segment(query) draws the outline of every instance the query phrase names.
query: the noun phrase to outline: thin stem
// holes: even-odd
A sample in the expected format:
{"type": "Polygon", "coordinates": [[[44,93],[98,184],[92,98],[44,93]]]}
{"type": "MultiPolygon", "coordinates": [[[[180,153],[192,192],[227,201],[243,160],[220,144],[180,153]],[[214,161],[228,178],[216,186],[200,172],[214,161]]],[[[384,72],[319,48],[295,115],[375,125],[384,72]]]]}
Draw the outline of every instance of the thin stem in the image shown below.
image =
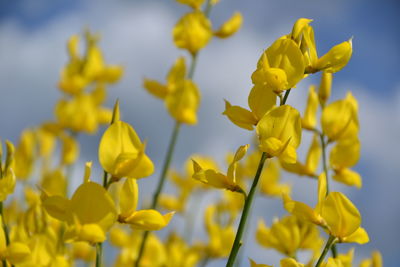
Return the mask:
{"type": "Polygon", "coordinates": [[[257,185],[263,169],[264,164],[267,158],[267,153],[263,152],[258,166],[257,171],[255,176],[249,193],[245,201],[244,207],[242,213],[239,225],[233,245],[229,256],[228,261],[226,266],[229,267],[233,266],[234,262],[239,250],[242,243],[241,239],[244,231],[247,219],[252,202],[256,191],[257,185]]]}
{"type": "Polygon", "coordinates": [[[323,167],[324,172],[326,176],[326,190],[327,188],[326,193],[326,197],[329,193],[329,187],[328,170],[327,162],[326,149],[326,144],[324,135],[321,133],[319,134],[322,148],[323,167]]]}
{"type": "Polygon", "coordinates": [[[107,189],[109,185],[108,182],[108,175],[107,171],[104,170],[103,173],[103,186],[106,190],[107,189]]]}
{"type": "Polygon", "coordinates": [[[281,104],[282,105],[284,105],[286,102],[290,93],[291,89],[289,89],[285,91],[285,96],[284,94],[283,100],[281,104]]]}
{"type": "Polygon", "coordinates": [[[328,240],[315,266],[315,267],[319,267],[322,263],[325,257],[329,250],[330,250],[331,246],[335,244],[337,240],[335,237],[331,236],[330,235],[328,240]]]}
{"type": "Polygon", "coordinates": [[[95,266],[97,267],[101,267],[102,257],[102,243],[97,243],[96,246],[96,259],[95,266]]]}

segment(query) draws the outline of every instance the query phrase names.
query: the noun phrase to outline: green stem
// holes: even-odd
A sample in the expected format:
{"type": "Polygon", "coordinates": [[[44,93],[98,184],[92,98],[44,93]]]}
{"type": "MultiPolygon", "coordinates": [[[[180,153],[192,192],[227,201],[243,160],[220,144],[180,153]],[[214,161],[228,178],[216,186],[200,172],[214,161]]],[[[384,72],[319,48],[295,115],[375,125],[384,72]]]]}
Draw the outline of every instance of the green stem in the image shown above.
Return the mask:
{"type": "Polygon", "coordinates": [[[96,259],[95,266],[97,267],[101,267],[102,257],[102,243],[97,243],[96,246],[96,259]]]}
{"type": "Polygon", "coordinates": [[[108,184],[108,175],[107,171],[104,170],[103,173],[103,186],[106,190],[107,189],[109,185],[108,184]]]}
{"type": "Polygon", "coordinates": [[[290,93],[291,89],[289,89],[285,91],[285,95],[284,95],[282,103],[279,105],[284,105],[286,102],[290,93]]]}
{"type": "Polygon", "coordinates": [[[244,207],[242,213],[239,225],[233,245],[229,256],[228,261],[226,266],[229,267],[233,266],[234,262],[239,250],[242,243],[241,239],[244,231],[247,219],[252,202],[256,191],[257,185],[263,169],[264,164],[267,158],[267,153],[263,152],[258,166],[257,171],[255,176],[249,193],[245,201],[244,207]]]}
{"type": "Polygon", "coordinates": [[[330,250],[331,246],[335,244],[337,240],[335,237],[331,236],[329,236],[329,238],[319,258],[315,266],[315,267],[319,267],[322,263],[325,257],[329,250],[330,250]]]}

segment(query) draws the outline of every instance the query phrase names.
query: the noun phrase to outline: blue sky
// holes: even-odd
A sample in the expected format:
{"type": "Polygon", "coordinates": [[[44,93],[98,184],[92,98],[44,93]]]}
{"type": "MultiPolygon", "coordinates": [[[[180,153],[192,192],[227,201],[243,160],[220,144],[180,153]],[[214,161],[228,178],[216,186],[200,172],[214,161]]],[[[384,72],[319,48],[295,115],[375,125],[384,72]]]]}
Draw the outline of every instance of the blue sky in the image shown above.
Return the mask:
{"type": "MultiPolygon", "coordinates": [[[[200,55],[195,78],[202,90],[203,98],[198,127],[183,127],[173,166],[180,168],[185,159],[194,152],[211,154],[222,161],[225,153],[249,141],[249,133],[235,127],[219,114],[223,111],[223,98],[229,99],[232,103],[245,106],[251,83],[250,76],[262,51],[276,38],[289,32],[295,20],[300,17],[312,18],[319,54],[325,53],[334,45],[353,37],[354,54],[347,67],[334,77],[333,99],[343,98],[347,90],[351,90],[360,102],[362,156],[359,164],[355,169],[363,175],[364,187],[360,191],[333,183],[334,190],[344,190],[360,209],[364,219],[364,224],[371,236],[370,244],[356,247],[356,255],[365,256],[373,249],[379,248],[383,253],[386,266],[396,266],[397,244],[400,237],[396,229],[400,224],[399,195],[396,188],[400,188],[397,139],[400,134],[400,80],[398,64],[400,57],[399,13],[400,5],[395,1],[376,1],[252,0],[248,1],[232,0],[223,0],[212,12],[211,18],[216,27],[237,10],[244,14],[244,27],[234,38],[227,40],[215,40],[200,55]]],[[[119,85],[110,90],[108,106],[119,96],[124,119],[133,124],[141,137],[149,140],[148,151],[156,164],[160,165],[173,124],[161,103],[147,95],[141,87],[142,77],[163,79],[169,67],[177,56],[187,54],[174,48],[170,33],[176,19],[188,9],[171,0],[122,1],[75,1],[25,0],[0,2],[0,123],[0,137],[16,141],[20,132],[26,127],[33,126],[52,117],[53,105],[61,95],[56,88],[59,72],[66,60],[65,42],[70,35],[81,32],[85,25],[102,34],[101,44],[108,62],[123,64],[126,68],[125,76],[119,85]],[[165,132],[161,138],[158,132],[165,132]]],[[[317,77],[309,77],[290,96],[289,103],[303,111],[308,84],[318,82],[317,77]]],[[[81,157],[81,161],[96,159],[99,136],[82,137],[84,152],[81,157]]],[[[270,209],[264,216],[270,224],[274,212],[281,212],[281,207],[275,201],[259,200],[260,209],[270,209]]],[[[299,197],[305,197],[313,183],[290,179],[299,190],[299,197]]],[[[156,177],[142,182],[144,192],[150,192],[156,177]]],[[[265,250],[249,248],[248,253],[258,259],[264,259],[260,255],[265,250]]]]}

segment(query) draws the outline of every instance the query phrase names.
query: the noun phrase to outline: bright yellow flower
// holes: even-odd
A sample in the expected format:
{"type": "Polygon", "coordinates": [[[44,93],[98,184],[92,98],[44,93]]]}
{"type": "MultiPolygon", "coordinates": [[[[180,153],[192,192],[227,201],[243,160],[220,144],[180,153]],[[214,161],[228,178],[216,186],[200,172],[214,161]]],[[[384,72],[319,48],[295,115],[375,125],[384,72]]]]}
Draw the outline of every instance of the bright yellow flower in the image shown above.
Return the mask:
{"type": "Polygon", "coordinates": [[[206,17],[203,12],[197,11],[193,11],[185,15],[178,21],[173,30],[173,37],[175,45],[179,48],[188,50],[192,54],[196,54],[198,51],[206,46],[210,40],[212,36],[212,30],[210,21],[206,17]]]}
{"type": "Polygon", "coordinates": [[[321,226],[328,231],[329,234],[339,239],[339,242],[355,242],[361,244],[367,243],[369,239],[368,235],[365,230],[361,227],[361,216],[358,210],[350,200],[343,194],[339,192],[330,192],[326,197],[326,177],[324,173],[319,176],[318,183],[318,202],[316,208],[314,209],[301,202],[291,200],[288,195],[284,195],[284,206],[286,210],[301,219],[306,220],[321,226]]]}
{"type": "Polygon", "coordinates": [[[99,184],[92,182],[86,182],[79,186],[70,200],[61,196],[50,196],[43,192],[42,197],[43,206],[51,217],[67,222],[69,226],[68,230],[65,237],[70,240],[81,241],[85,241],[92,243],[102,242],[106,239],[105,234],[115,222],[117,218],[117,215],[114,202],[108,192],[99,184]]]}
{"type": "Polygon", "coordinates": [[[257,125],[257,131],[259,142],[259,146],[260,150],[267,153],[269,157],[275,156],[281,158],[279,159],[287,163],[295,163],[297,158],[296,151],[295,149],[299,146],[301,139],[301,120],[299,112],[291,106],[284,105],[279,107],[276,107],[267,112],[257,125]]]}
{"type": "Polygon", "coordinates": [[[203,169],[201,165],[194,160],[193,161],[193,169],[194,171],[193,178],[211,186],[217,188],[231,190],[229,191],[244,193],[244,191],[238,184],[236,178],[236,174],[237,162],[243,158],[247,152],[249,145],[245,145],[239,147],[236,152],[234,158],[229,166],[228,170],[226,175],[223,174],[212,169],[203,169]]]}
{"type": "Polygon", "coordinates": [[[243,18],[241,14],[239,12],[235,12],[230,19],[223,23],[220,27],[215,33],[214,31],[214,35],[220,38],[227,38],[231,36],[237,32],[240,28],[243,22],[243,18]]]}
{"type": "Polygon", "coordinates": [[[133,128],[127,123],[120,121],[116,121],[110,125],[108,129],[104,133],[99,145],[99,161],[105,171],[117,179],[125,177],[133,178],[137,179],[151,175],[154,171],[154,166],[151,160],[144,152],[145,148],[145,144],[142,143],[133,128]]]}
{"type": "Polygon", "coordinates": [[[326,72],[334,73],[340,71],[343,67],[347,65],[352,55],[352,39],[349,40],[335,46],[329,50],[326,54],[319,58],[315,64],[315,67],[318,71],[323,70],[326,72]]]}
{"type": "Polygon", "coordinates": [[[167,226],[175,212],[172,212],[162,215],[157,211],[152,209],[144,210],[136,210],[138,201],[138,188],[136,180],[132,179],[126,179],[122,187],[120,194],[120,198],[119,202],[120,212],[117,220],[121,223],[126,223],[131,225],[134,229],[149,230],[153,231],[155,230],[159,230],[167,226]]]}
{"type": "Polygon", "coordinates": [[[270,228],[265,225],[263,221],[259,221],[256,236],[258,243],[267,248],[272,248],[289,257],[295,257],[298,250],[303,249],[309,249],[314,250],[320,248],[323,242],[319,235],[318,229],[312,224],[308,222],[299,220],[296,216],[290,215],[275,221],[270,228]]]}
{"type": "Polygon", "coordinates": [[[296,43],[292,39],[281,38],[274,42],[262,55],[257,64],[257,70],[252,75],[253,84],[264,84],[271,90],[277,94],[281,94],[282,91],[296,87],[296,85],[304,76],[304,71],[305,67],[302,52],[296,43]]]}
{"type": "Polygon", "coordinates": [[[357,116],[358,105],[356,100],[351,93],[348,93],[345,99],[339,100],[332,103],[326,106],[323,110],[321,118],[321,124],[323,132],[328,137],[330,141],[333,141],[341,139],[353,138],[357,136],[359,128],[358,115],[357,116]]]}
{"type": "Polygon", "coordinates": [[[10,141],[6,140],[7,153],[6,156],[4,164],[1,162],[2,158],[2,145],[0,141],[0,202],[2,202],[6,200],[8,195],[12,194],[14,191],[16,183],[16,178],[13,169],[14,158],[15,150],[14,146],[10,141]]]}
{"type": "Polygon", "coordinates": [[[186,80],[181,83],[178,86],[172,93],[167,95],[165,100],[165,104],[171,116],[177,121],[181,123],[191,124],[189,125],[197,124],[197,115],[196,113],[200,103],[200,99],[201,99],[199,90],[197,86],[192,80],[186,80]]]}

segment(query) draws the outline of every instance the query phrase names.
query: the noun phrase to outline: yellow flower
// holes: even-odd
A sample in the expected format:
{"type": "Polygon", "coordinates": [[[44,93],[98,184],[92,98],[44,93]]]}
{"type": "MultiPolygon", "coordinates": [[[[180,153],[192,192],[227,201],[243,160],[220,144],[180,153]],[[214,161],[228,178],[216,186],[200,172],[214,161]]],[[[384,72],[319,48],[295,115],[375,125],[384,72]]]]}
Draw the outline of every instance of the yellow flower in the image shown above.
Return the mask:
{"type": "Polygon", "coordinates": [[[269,157],[275,156],[281,158],[279,159],[287,163],[295,163],[297,158],[295,149],[299,146],[301,139],[301,121],[299,112],[295,109],[287,105],[283,105],[272,109],[266,113],[257,125],[257,133],[259,141],[259,146],[260,150],[267,153],[269,157]]]}
{"type": "Polygon", "coordinates": [[[188,50],[192,54],[196,54],[198,51],[206,46],[210,40],[212,36],[212,30],[210,21],[206,17],[202,12],[198,11],[193,11],[185,15],[178,21],[173,30],[173,37],[175,45],[179,48],[188,50]]]}
{"type": "Polygon", "coordinates": [[[24,130],[21,135],[18,145],[16,147],[14,157],[13,165],[13,169],[17,178],[22,179],[27,179],[32,171],[35,160],[35,155],[36,141],[34,132],[30,130],[24,130]]]}
{"type": "Polygon", "coordinates": [[[323,70],[326,72],[334,73],[339,71],[345,66],[346,66],[351,57],[352,53],[352,39],[349,40],[335,46],[329,50],[326,54],[319,58],[315,64],[315,67],[318,71],[323,70]]]}
{"type": "Polygon", "coordinates": [[[120,194],[120,199],[119,203],[120,211],[118,218],[119,223],[126,223],[131,225],[134,229],[149,230],[153,231],[155,230],[159,230],[167,226],[169,222],[174,214],[174,212],[172,212],[162,215],[157,211],[152,209],[144,210],[136,210],[138,201],[138,188],[136,180],[132,179],[126,179],[122,187],[120,194]]]}
{"type": "Polygon", "coordinates": [[[14,162],[14,158],[15,150],[14,146],[10,141],[6,140],[6,144],[7,150],[6,158],[4,164],[1,162],[2,158],[2,145],[0,141],[0,202],[2,202],[6,200],[8,195],[12,194],[14,191],[16,183],[16,178],[12,167],[14,162]]]}
{"type": "Polygon", "coordinates": [[[321,118],[321,124],[323,132],[328,137],[330,141],[333,141],[341,139],[353,138],[357,136],[359,128],[358,116],[357,115],[358,105],[356,100],[351,93],[348,93],[345,99],[339,100],[332,103],[326,106],[323,110],[321,118]]]}
{"type": "Polygon", "coordinates": [[[92,243],[103,242],[106,238],[105,234],[116,221],[117,215],[114,202],[108,192],[99,184],[92,182],[86,182],[79,186],[70,200],[61,196],[50,196],[43,192],[42,195],[42,200],[43,206],[51,217],[67,222],[69,226],[66,235],[66,240],[85,241],[92,243]]]}
{"type": "Polygon", "coordinates": [[[277,94],[281,94],[282,91],[296,87],[296,85],[304,76],[304,71],[305,67],[302,52],[296,43],[292,39],[281,38],[274,42],[262,55],[257,64],[257,68],[252,75],[253,84],[264,84],[268,88],[277,94]]]}
{"type": "Polygon", "coordinates": [[[267,248],[272,248],[289,257],[295,257],[298,250],[301,249],[309,249],[314,250],[320,248],[323,242],[319,235],[318,229],[312,224],[308,222],[299,220],[296,216],[291,215],[281,218],[280,220],[276,220],[270,228],[265,225],[263,221],[259,221],[256,236],[258,243],[267,248]]]}
{"type": "Polygon", "coordinates": [[[378,251],[373,251],[370,259],[366,259],[362,260],[359,266],[360,267],[383,267],[383,262],[381,253],[378,251]]]}
{"type": "Polygon", "coordinates": [[[193,81],[189,80],[186,80],[181,83],[178,86],[172,93],[167,95],[165,100],[165,104],[171,116],[177,121],[181,123],[191,124],[189,125],[197,124],[197,115],[196,113],[200,103],[200,96],[199,89],[193,81]]]}
{"type": "Polygon", "coordinates": [[[105,171],[117,179],[125,177],[134,178],[140,178],[148,176],[152,174],[154,170],[154,166],[151,160],[144,152],[145,148],[145,144],[142,143],[134,130],[129,124],[121,121],[116,121],[110,125],[108,129],[104,133],[99,145],[99,161],[105,171]]]}
{"type": "MultiPolygon", "coordinates": [[[[3,261],[8,262],[13,265],[23,263],[29,260],[30,254],[31,252],[28,246],[24,243],[11,241],[11,243],[7,245],[6,243],[6,239],[3,227],[0,227],[0,260],[3,261]]],[[[0,225],[2,225],[3,224],[1,215],[0,217],[0,225]]]]}
{"type": "Polygon", "coordinates": [[[229,166],[228,170],[226,175],[223,174],[212,169],[203,169],[201,165],[194,160],[193,161],[193,169],[194,171],[193,178],[211,186],[217,188],[222,189],[226,189],[231,191],[236,192],[244,193],[244,191],[238,184],[236,178],[236,174],[237,162],[243,158],[247,152],[249,145],[239,146],[234,157],[234,158],[229,166]]]}
{"type": "Polygon", "coordinates": [[[368,235],[365,230],[361,227],[361,216],[358,210],[352,202],[343,194],[339,192],[330,192],[326,197],[326,177],[324,173],[319,176],[318,183],[318,202],[316,208],[314,209],[301,202],[291,200],[288,195],[284,195],[284,207],[289,212],[303,220],[306,220],[321,226],[328,231],[329,234],[337,238],[339,242],[355,242],[361,244],[367,243],[369,239],[368,235]]]}
{"type": "Polygon", "coordinates": [[[223,23],[220,27],[215,33],[214,31],[214,35],[220,38],[226,38],[231,36],[237,32],[240,28],[243,22],[243,18],[241,14],[239,12],[235,12],[230,19],[223,23]]]}

